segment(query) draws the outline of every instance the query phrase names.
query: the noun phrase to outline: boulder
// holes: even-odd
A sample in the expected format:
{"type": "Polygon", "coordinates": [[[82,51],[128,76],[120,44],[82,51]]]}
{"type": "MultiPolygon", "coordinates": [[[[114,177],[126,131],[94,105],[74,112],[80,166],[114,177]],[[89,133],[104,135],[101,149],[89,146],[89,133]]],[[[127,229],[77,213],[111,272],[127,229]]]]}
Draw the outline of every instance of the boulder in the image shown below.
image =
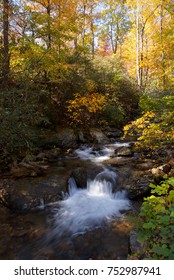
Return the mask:
{"type": "Polygon", "coordinates": [[[161,180],[163,180],[164,175],[168,174],[171,170],[172,168],[171,164],[165,164],[158,167],[154,168],[153,167],[151,171],[154,179],[156,183],[160,183],[161,180]]]}
{"type": "Polygon", "coordinates": [[[79,143],[83,144],[87,142],[87,140],[85,136],[85,133],[81,130],[79,130],[77,134],[78,140],[79,143]]]}
{"type": "Polygon", "coordinates": [[[64,129],[59,130],[55,136],[59,144],[59,147],[67,149],[65,148],[75,148],[77,145],[78,138],[73,129],[68,128],[64,128],[64,129]]]}
{"type": "Polygon", "coordinates": [[[73,177],[77,185],[77,187],[82,188],[86,188],[87,186],[87,180],[89,179],[93,180],[96,176],[99,173],[103,171],[103,168],[100,166],[96,166],[92,167],[94,168],[90,167],[87,169],[83,167],[78,167],[72,171],[70,177],[73,177]]]}
{"type": "Polygon", "coordinates": [[[109,139],[108,138],[100,129],[91,129],[90,132],[90,136],[92,137],[92,141],[97,144],[105,144],[109,143],[109,139]]]}
{"type": "Polygon", "coordinates": [[[62,197],[62,192],[66,191],[68,179],[68,175],[64,176],[56,175],[58,176],[52,176],[46,179],[41,177],[38,183],[37,178],[30,178],[14,180],[8,180],[10,179],[0,181],[0,203],[6,207],[16,212],[21,213],[25,213],[41,209],[43,209],[47,204],[59,201],[62,197]]]}
{"type": "Polygon", "coordinates": [[[131,147],[124,146],[122,147],[118,147],[115,151],[116,156],[121,157],[129,157],[133,156],[133,152],[131,148],[131,147]]]}
{"type": "Polygon", "coordinates": [[[114,127],[110,127],[109,126],[105,127],[105,133],[107,137],[112,138],[119,138],[123,136],[123,131],[121,131],[121,130],[114,127]]]}
{"type": "Polygon", "coordinates": [[[134,200],[138,198],[142,198],[149,195],[150,193],[150,188],[149,186],[150,182],[148,178],[147,179],[142,177],[142,178],[135,180],[130,181],[130,183],[124,186],[124,189],[126,189],[128,194],[128,198],[132,200],[134,200]]]}
{"type": "Polygon", "coordinates": [[[74,130],[70,128],[57,128],[57,131],[53,133],[54,132],[47,133],[47,134],[42,136],[42,139],[40,143],[40,147],[44,149],[55,148],[53,147],[58,147],[63,149],[74,148],[76,147],[78,142],[78,138],[74,130]]]}
{"type": "Polygon", "coordinates": [[[88,176],[87,171],[86,169],[82,167],[77,167],[79,168],[74,169],[71,174],[71,178],[72,177],[74,178],[76,183],[79,188],[86,188],[87,184],[87,182],[88,176]]]}

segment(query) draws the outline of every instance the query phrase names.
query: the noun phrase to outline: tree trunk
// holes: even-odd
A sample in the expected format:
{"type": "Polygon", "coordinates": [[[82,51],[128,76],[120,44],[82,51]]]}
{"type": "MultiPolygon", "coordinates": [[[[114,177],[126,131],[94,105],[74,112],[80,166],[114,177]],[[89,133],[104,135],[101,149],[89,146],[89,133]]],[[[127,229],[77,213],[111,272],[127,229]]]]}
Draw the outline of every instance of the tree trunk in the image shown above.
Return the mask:
{"type": "Polygon", "coordinates": [[[85,48],[85,43],[86,29],[86,4],[84,4],[83,9],[83,18],[84,16],[83,21],[83,26],[82,41],[82,47],[85,48]]]}
{"type": "MultiPolygon", "coordinates": [[[[92,55],[92,59],[94,59],[95,51],[95,41],[94,26],[93,19],[91,19],[91,37],[92,35],[91,41],[92,55]]],[[[91,12],[92,14],[92,11],[91,12]]]]}
{"type": "Polygon", "coordinates": [[[51,19],[50,14],[51,16],[51,7],[50,0],[48,0],[48,6],[46,7],[47,13],[47,29],[48,27],[47,32],[47,49],[50,49],[51,47],[51,28],[50,24],[51,25],[50,21],[51,19]]]}
{"type": "Polygon", "coordinates": [[[163,4],[163,0],[161,1],[160,12],[160,34],[161,50],[161,59],[162,75],[162,85],[164,89],[166,85],[166,80],[165,65],[166,67],[165,62],[165,54],[164,49],[163,34],[163,23],[164,17],[163,4]]]}
{"type": "Polygon", "coordinates": [[[137,78],[137,82],[140,89],[142,85],[141,84],[141,77],[140,60],[140,40],[139,36],[140,38],[139,29],[139,0],[137,0],[136,5],[136,66],[137,78]]]}

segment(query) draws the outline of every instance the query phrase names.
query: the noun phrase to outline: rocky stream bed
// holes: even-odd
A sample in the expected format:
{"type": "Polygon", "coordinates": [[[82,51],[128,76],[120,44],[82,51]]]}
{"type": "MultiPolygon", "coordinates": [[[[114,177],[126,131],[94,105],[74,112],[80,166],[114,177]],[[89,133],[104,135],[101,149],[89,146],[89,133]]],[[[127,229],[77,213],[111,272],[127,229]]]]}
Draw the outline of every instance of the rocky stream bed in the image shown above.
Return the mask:
{"type": "MultiPolygon", "coordinates": [[[[155,159],[141,159],[137,154],[133,152],[133,142],[111,141],[105,139],[94,144],[81,144],[78,148],[68,149],[64,152],[59,148],[55,148],[46,152],[39,153],[34,159],[22,162],[13,166],[10,173],[1,175],[0,186],[0,259],[78,259],[127,259],[129,253],[135,250],[136,242],[131,225],[127,217],[130,213],[138,214],[142,201],[143,197],[149,194],[149,183],[153,178],[155,170],[155,159]],[[129,204],[129,208],[124,206],[119,209],[117,215],[110,214],[109,219],[102,218],[100,223],[95,223],[82,230],[73,232],[68,232],[60,234],[62,225],[66,224],[66,216],[64,219],[58,214],[62,206],[59,203],[68,199],[70,177],[74,180],[77,188],[75,191],[88,189],[87,182],[91,181],[104,182],[112,188],[112,193],[124,193],[125,197],[118,198],[129,204]],[[56,214],[58,222],[55,230],[55,218],[56,214]]],[[[165,174],[170,172],[171,166],[166,164],[158,169],[156,167],[156,173],[161,172],[165,174]]],[[[78,223],[82,223],[82,220],[77,220],[76,227],[78,223]]],[[[99,140],[103,139],[99,134],[99,140]]],[[[79,215],[77,211],[75,219],[79,215]]],[[[114,195],[111,200],[116,199],[114,195]]],[[[71,220],[69,225],[75,221],[71,220]]],[[[108,198],[108,193],[104,193],[108,198]]],[[[103,193],[99,193],[101,198],[103,193]]],[[[101,212],[99,200],[99,210],[101,212]]]]}

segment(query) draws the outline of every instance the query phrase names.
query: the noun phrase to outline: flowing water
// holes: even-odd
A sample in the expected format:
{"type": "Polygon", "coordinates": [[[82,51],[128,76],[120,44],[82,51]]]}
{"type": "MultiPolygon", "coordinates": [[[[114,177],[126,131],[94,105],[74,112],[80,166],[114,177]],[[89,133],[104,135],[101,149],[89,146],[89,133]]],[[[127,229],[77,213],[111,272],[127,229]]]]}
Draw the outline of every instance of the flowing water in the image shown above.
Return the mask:
{"type": "MultiPolygon", "coordinates": [[[[83,236],[82,241],[80,245],[83,249],[84,239],[91,243],[90,231],[96,234],[99,240],[108,239],[105,237],[113,233],[113,235],[109,238],[115,242],[116,234],[113,228],[113,221],[118,221],[117,226],[122,221],[123,213],[131,208],[131,205],[124,190],[117,190],[117,175],[116,171],[108,167],[104,162],[110,158],[114,153],[116,147],[128,145],[129,144],[115,143],[116,144],[107,145],[97,149],[92,147],[82,146],[75,151],[75,156],[64,160],[64,170],[77,166],[82,166],[87,167],[99,165],[103,169],[94,178],[87,181],[87,187],[82,189],[78,188],[74,178],[70,176],[68,183],[68,192],[64,194],[63,200],[47,205],[42,201],[41,213],[36,213],[25,215],[23,219],[19,216],[16,216],[17,222],[20,218],[25,224],[27,220],[30,225],[30,233],[36,232],[36,242],[32,239],[31,244],[24,248],[14,257],[9,254],[4,254],[4,258],[13,258],[30,259],[34,258],[43,259],[46,253],[46,258],[67,259],[72,256],[72,258],[89,258],[93,253],[89,253],[89,256],[82,256],[78,253],[80,249],[76,250],[77,240],[79,243],[79,236],[83,236]],[[56,247],[59,253],[52,252],[50,257],[49,255],[50,247],[53,252],[56,247]],[[103,236],[102,229],[106,231],[103,236]],[[33,218],[35,222],[33,224],[33,218]]],[[[61,169],[54,165],[49,174],[61,173],[61,169]]],[[[25,241],[25,233],[21,240],[17,240],[23,244],[25,241]]],[[[101,248],[106,246],[100,244],[101,248]]],[[[24,180],[19,182],[19,186],[24,180]]],[[[117,237],[120,236],[117,231],[117,237]]],[[[122,237],[124,240],[124,233],[122,237]]],[[[111,256],[106,258],[113,258],[111,256]]],[[[117,247],[119,243],[119,237],[117,247]]]]}
{"type": "Polygon", "coordinates": [[[114,193],[112,191],[112,183],[106,179],[100,179],[100,177],[106,175],[106,178],[110,178],[114,183],[116,175],[113,171],[106,170],[98,174],[95,179],[87,182],[87,189],[78,189],[74,179],[70,177],[69,184],[69,193],[64,200],[59,203],[58,208],[54,210],[53,225],[54,223],[54,233],[55,238],[60,237],[66,233],[73,234],[83,233],[94,228],[102,225],[109,221],[112,217],[121,215],[121,211],[130,209],[130,204],[126,196],[125,192],[121,191],[114,193]]]}

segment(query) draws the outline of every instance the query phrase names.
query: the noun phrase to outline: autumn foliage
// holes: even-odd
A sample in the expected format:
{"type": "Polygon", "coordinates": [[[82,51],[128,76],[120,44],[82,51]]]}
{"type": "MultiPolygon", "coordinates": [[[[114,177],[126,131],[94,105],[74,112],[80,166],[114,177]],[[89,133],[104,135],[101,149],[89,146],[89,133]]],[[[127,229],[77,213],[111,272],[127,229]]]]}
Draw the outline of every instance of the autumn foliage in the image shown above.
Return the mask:
{"type": "Polygon", "coordinates": [[[83,96],[82,96],[78,93],[74,95],[74,99],[67,102],[68,103],[67,107],[68,113],[68,115],[71,121],[71,124],[86,127],[97,122],[97,117],[100,112],[102,112],[105,107],[107,103],[107,95],[103,95],[98,93],[89,93],[83,96]]]}

